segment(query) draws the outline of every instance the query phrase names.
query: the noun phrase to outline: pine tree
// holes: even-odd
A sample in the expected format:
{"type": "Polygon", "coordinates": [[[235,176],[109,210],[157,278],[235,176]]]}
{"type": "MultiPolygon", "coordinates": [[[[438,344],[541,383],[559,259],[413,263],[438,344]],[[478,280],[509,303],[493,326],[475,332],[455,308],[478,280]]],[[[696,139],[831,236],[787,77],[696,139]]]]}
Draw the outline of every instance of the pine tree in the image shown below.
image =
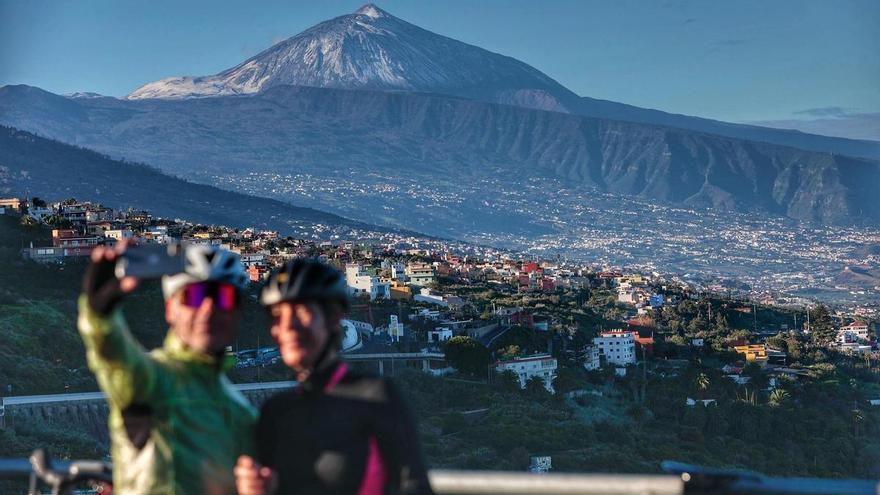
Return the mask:
{"type": "Polygon", "coordinates": [[[822,304],[818,304],[810,313],[811,322],[810,323],[810,336],[814,344],[822,346],[827,346],[833,342],[836,336],[836,331],[833,325],[830,314],[827,307],[822,304]]]}

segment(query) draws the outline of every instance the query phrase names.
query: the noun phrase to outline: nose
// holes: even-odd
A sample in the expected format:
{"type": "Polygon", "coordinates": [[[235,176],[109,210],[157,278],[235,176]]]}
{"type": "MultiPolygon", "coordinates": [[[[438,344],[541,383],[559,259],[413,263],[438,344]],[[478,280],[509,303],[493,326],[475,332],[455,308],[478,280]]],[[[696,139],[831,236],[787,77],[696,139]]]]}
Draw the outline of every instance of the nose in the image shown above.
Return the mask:
{"type": "Polygon", "coordinates": [[[198,310],[200,314],[209,315],[214,312],[214,300],[212,296],[206,296],[203,300],[198,310]]]}

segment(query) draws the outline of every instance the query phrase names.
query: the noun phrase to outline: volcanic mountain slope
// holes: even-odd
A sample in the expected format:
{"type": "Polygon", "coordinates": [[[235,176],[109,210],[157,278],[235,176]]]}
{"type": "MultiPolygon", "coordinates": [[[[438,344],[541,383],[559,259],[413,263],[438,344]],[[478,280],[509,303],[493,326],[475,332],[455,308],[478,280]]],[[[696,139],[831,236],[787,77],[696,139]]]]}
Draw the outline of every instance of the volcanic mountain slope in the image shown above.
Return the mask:
{"type": "Polygon", "coordinates": [[[831,223],[880,222],[880,209],[872,208],[880,182],[880,163],[668,128],[420,94],[322,89],[311,87],[279,86],[251,96],[175,100],[119,100],[111,98],[69,99],[27,86],[0,88],[0,119],[7,124],[120,157],[150,163],[180,176],[201,178],[216,173],[228,176],[260,172],[320,174],[354,166],[362,176],[421,177],[426,183],[451,177],[464,181],[486,166],[504,170],[495,176],[513,189],[531,176],[550,175],[605,191],[688,205],[749,210],[758,209],[799,219],[831,223]]]}
{"type": "Polygon", "coordinates": [[[175,99],[197,97],[250,94],[281,85],[298,85],[330,88],[420,92],[445,94],[483,101],[611,119],[663,125],[745,139],[774,143],[816,151],[824,151],[880,159],[880,143],[812,135],[800,132],[729,123],[647,109],[609,101],[579,96],[545,74],[523,62],[431,32],[397,18],[369,3],[354,13],[328,20],[273,46],[236,66],[215,75],[172,77],[146,84],[127,95],[129,99],[162,98],[175,99]]]}
{"type": "Polygon", "coordinates": [[[70,197],[101,202],[119,208],[131,207],[148,210],[165,218],[180,218],[201,223],[274,229],[289,234],[299,230],[314,232],[317,225],[324,226],[316,230],[340,228],[344,230],[357,229],[376,232],[387,232],[387,230],[308,208],[296,207],[284,202],[241,194],[189,182],[163,174],[148,166],[117,161],[94,152],[46,139],[13,128],[0,126],[0,195],[15,195],[29,192],[47,199],[62,200],[70,197]]]}
{"type": "Polygon", "coordinates": [[[393,16],[369,3],[354,13],[323,22],[262,52],[238,65],[213,76],[197,77],[173,77],[147,84],[128,95],[127,99],[196,97],[255,93],[280,85],[296,85],[335,88],[433,92],[555,110],[567,110],[562,100],[576,102],[577,96],[541,72],[519,61],[427,31],[393,16]]]}

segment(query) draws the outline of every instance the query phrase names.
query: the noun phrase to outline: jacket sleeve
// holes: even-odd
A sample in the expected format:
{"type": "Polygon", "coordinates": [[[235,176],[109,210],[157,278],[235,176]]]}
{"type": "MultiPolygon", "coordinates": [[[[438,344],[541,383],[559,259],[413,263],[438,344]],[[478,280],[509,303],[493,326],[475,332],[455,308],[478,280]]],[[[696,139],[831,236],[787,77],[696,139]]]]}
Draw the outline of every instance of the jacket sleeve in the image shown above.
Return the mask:
{"type": "Polygon", "coordinates": [[[153,360],[131,334],[120,310],[116,310],[110,315],[106,317],[96,313],[89,307],[86,296],[81,295],[78,302],[78,328],[85,345],[89,367],[95,375],[99,385],[110,403],[121,410],[135,403],[149,403],[156,396],[161,374],[160,366],[153,360]]]}
{"type": "Polygon", "coordinates": [[[378,435],[378,442],[384,458],[388,461],[387,466],[389,480],[392,484],[390,492],[411,495],[428,495],[433,494],[428,477],[421,450],[415,422],[405,402],[392,382],[385,380],[388,412],[386,418],[391,420],[387,435],[378,435]]]}

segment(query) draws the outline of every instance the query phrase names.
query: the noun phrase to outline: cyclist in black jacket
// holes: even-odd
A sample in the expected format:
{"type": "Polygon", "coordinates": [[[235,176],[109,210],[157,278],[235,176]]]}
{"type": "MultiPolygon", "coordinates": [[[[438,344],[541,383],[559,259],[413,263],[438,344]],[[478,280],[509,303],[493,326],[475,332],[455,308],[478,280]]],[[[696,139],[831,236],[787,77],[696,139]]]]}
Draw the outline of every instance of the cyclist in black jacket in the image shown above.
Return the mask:
{"type": "Polygon", "coordinates": [[[353,372],[338,357],[342,335],[340,320],[347,308],[348,298],[347,284],[339,271],[319,261],[298,259],[288,263],[271,276],[261,295],[261,303],[269,309],[273,319],[271,332],[279,346],[283,362],[295,371],[299,384],[294,390],[276,395],[263,405],[257,429],[257,460],[242,456],[235,468],[239,495],[273,494],[431,494],[431,489],[423,463],[414,422],[395,387],[386,379],[353,372]]]}

